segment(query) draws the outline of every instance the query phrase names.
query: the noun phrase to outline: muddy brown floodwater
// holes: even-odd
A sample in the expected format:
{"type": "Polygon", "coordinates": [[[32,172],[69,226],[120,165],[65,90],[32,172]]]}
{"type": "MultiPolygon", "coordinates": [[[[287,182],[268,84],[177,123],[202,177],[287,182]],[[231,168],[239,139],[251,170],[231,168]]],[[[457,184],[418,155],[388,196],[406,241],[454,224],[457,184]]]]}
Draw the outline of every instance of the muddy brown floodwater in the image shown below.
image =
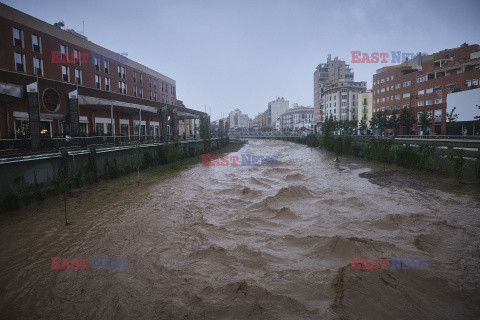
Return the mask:
{"type": "Polygon", "coordinates": [[[199,165],[139,188],[134,185],[114,200],[107,203],[101,197],[83,200],[89,206],[77,206],[70,211],[71,226],[64,227],[62,207],[40,204],[0,218],[0,290],[0,318],[177,319],[473,319],[480,317],[480,235],[480,191],[478,186],[459,184],[452,180],[430,174],[387,167],[352,158],[342,158],[340,162],[333,162],[333,156],[324,151],[282,141],[251,140],[237,154],[278,155],[279,167],[203,167],[199,165]],[[128,259],[128,269],[51,270],[51,257],[128,259]],[[367,259],[400,257],[406,259],[427,259],[428,269],[351,269],[352,256],[367,259]]]}

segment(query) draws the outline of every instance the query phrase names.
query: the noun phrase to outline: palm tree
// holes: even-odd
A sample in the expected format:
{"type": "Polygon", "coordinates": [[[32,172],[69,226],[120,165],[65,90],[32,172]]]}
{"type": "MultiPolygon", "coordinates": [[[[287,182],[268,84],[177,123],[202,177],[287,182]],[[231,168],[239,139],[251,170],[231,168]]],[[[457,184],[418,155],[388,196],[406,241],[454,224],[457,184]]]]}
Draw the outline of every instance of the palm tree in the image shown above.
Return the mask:
{"type": "Polygon", "coordinates": [[[411,130],[412,126],[416,123],[416,120],[414,116],[411,108],[404,108],[401,113],[399,119],[399,125],[404,129],[404,133],[406,132],[407,135],[410,135],[411,130]]]}
{"type": "Polygon", "coordinates": [[[430,113],[426,112],[428,111],[424,111],[420,113],[419,118],[419,124],[423,133],[425,131],[432,126],[432,119],[430,113]]]}

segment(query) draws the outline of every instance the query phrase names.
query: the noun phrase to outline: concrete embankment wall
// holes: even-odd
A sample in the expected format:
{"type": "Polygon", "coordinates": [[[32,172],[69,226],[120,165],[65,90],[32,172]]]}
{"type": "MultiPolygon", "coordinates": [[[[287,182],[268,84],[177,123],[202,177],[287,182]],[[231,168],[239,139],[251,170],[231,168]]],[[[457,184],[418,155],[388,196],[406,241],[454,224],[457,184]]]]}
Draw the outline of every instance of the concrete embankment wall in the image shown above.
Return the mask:
{"type": "Polygon", "coordinates": [[[313,136],[297,138],[286,138],[282,140],[297,142],[313,146],[319,146],[330,151],[383,162],[395,164],[407,168],[435,172],[461,180],[473,182],[480,182],[480,141],[476,140],[420,139],[378,139],[370,136],[334,136],[329,140],[322,137],[317,137],[313,136]]]}
{"type": "MultiPolygon", "coordinates": [[[[143,168],[156,165],[169,163],[204,153],[205,143],[201,140],[164,144],[162,143],[107,147],[93,147],[83,150],[73,150],[2,159],[0,161],[0,211],[8,211],[16,208],[20,205],[43,199],[50,194],[57,194],[65,188],[73,188],[96,182],[104,178],[110,178],[136,170],[137,166],[143,168]]],[[[221,148],[229,143],[229,137],[212,139],[210,143],[210,150],[221,148]]]]}

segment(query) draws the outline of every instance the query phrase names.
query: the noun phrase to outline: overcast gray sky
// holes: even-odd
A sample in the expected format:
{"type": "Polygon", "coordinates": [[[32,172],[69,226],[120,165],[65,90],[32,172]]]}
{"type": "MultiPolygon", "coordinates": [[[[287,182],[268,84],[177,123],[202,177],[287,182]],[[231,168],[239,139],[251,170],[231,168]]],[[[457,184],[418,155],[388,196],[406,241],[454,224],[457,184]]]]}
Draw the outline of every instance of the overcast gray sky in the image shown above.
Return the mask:
{"type": "MultiPolygon", "coordinates": [[[[128,57],[177,80],[177,96],[190,108],[211,111],[213,121],[237,107],[252,117],[265,110],[268,102],[278,97],[307,106],[313,106],[313,73],[317,65],[325,61],[328,53],[350,63],[351,51],[374,52],[424,52],[431,53],[458,46],[465,42],[480,44],[480,0],[434,1],[364,1],[240,0],[179,0],[115,1],[1,0],[6,4],[47,22],[65,21],[66,27],[81,31],[85,20],[85,34],[91,41],[116,52],[128,52],[128,57]]],[[[375,70],[388,64],[364,64],[352,63],[356,81],[366,81],[370,89],[375,70]]]]}

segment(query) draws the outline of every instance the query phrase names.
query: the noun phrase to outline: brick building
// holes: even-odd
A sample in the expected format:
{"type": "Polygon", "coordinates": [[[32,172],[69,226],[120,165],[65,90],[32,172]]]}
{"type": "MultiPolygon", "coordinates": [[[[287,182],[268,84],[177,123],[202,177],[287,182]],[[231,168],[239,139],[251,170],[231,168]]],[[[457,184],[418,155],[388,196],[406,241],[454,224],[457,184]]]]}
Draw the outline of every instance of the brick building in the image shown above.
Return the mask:
{"type": "MultiPolygon", "coordinates": [[[[395,111],[399,114],[403,108],[413,108],[413,113],[418,118],[419,113],[426,111],[430,116],[432,120],[431,132],[438,134],[446,134],[446,116],[447,94],[461,90],[467,90],[476,86],[480,80],[480,45],[469,45],[465,43],[458,48],[448,49],[426,56],[419,55],[416,58],[398,65],[381,68],[373,77],[373,86],[372,90],[373,96],[373,115],[375,116],[379,111],[386,112],[390,114],[395,111]]],[[[414,127],[415,132],[420,133],[418,126],[414,127]]]]}
{"type": "Polygon", "coordinates": [[[91,42],[85,37],[71,30],[65,30],[47,23],[0,3],[0,36],[2,43],[0,50],[0,138],[7,139],[31,138],[33,150],[40,147],[42,138],[61,137],[67,135],[76,136],[107,135],[128,137],[133,136],[144,136],[163,139],[179,130],[179,120],[184,127],[198,127],[200,119],[208,120],[205,113],[186,108],[181,101],[176,99],[176,84],[174,80],[158,72],[91,42]]]}

